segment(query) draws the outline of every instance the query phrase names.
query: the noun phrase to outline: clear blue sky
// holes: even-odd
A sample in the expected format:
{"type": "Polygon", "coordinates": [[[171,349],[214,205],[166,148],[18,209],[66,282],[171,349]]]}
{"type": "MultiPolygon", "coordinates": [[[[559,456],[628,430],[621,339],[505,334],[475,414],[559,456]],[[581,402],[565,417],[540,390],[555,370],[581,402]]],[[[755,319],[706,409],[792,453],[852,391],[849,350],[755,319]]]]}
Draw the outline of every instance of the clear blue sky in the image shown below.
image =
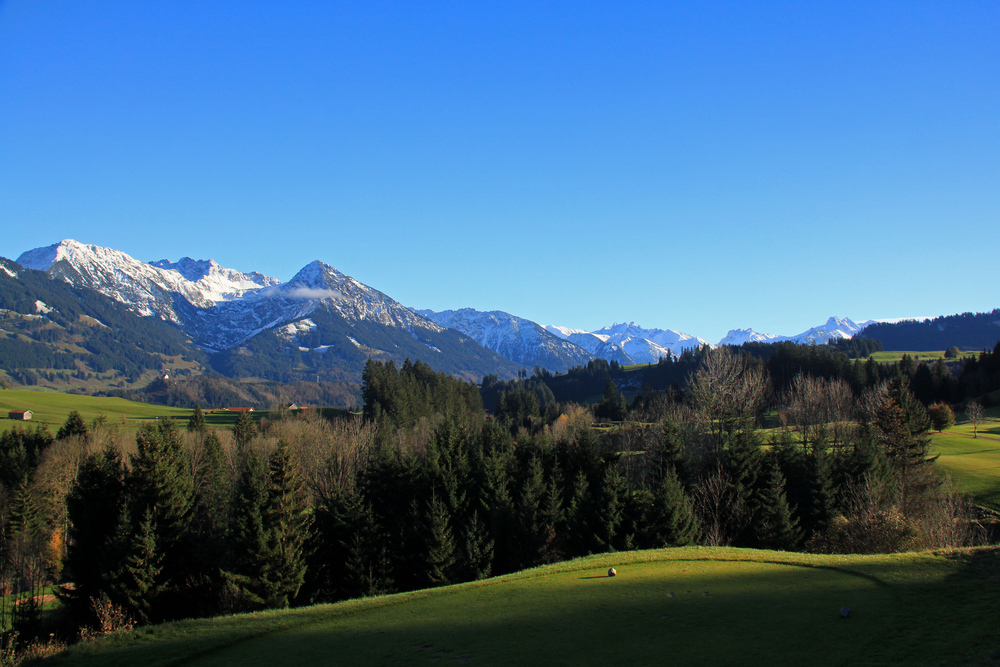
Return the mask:
{"type": "Polygon", "coordinates": [[[121,249],[139,259],[213,258],[225,265],[286,279],[317,257],[411,307],[500,309],[543,323],[593,329],[622,320],[688,332],[717,343],[730,327],[793,335],[834,315],[865,319],[983,311],[1000,305],[1000,2],[478,3],[0,0],[0,255],[8,257],[67,238],[121,249]]]}

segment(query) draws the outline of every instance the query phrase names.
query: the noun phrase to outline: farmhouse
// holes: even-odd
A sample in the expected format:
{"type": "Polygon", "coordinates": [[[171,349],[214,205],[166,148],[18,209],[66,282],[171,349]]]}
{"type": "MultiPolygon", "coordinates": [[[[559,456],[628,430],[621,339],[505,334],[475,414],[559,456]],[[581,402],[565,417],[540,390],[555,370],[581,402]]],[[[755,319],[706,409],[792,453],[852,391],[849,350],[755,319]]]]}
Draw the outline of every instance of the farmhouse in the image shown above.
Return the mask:
{"type": "Polygon", "coordinates": [[[255,411],[253,407],[229,407],[224,409],[228,411],[243,412],[251,412],[255,411]]]}
{"type": "Polygon", "coordinates": [[[10,411],[8,414],[8,418],[12,420],[16,420],[25,421],[31,420],[33,416],[33,412],[29,410],[23,411],[10,411]]]}

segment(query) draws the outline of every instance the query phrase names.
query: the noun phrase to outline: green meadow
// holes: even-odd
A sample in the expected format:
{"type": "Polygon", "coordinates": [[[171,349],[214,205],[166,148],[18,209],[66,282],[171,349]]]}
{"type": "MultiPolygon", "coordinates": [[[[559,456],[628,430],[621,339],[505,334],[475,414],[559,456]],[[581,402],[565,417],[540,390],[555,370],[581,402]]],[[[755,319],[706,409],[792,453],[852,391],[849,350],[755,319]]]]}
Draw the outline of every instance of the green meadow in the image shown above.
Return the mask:
{"type": "Polygon", "coordinates": [[[65,421],[70,412],[77,410],[88,424],[101,415],[111,424],[138,427],[141,423],[160,418],[174,418],[187,420],[191,410],[153,405],[117,398],[99,397],[51,392],[7,389],[0,392],[0,430],[8,430],[16,426],[33,428],[36,423],[46,424],[53,434],[65,421]],[[15,410],[32,410],[34,414],[30,423],[7,419],[8,412],[15,410]]]}
{"type": "MultiPolygon", "coordinates": [[[[962,491],[973,496],[976,503],[1000,512],[1000,421],[997,417],[997,408],[987,409],[987,420],[978,427],[978,437],[973,438],[973,425],[964,420],[944,432],[931,434],[930,455],[939,455],[937,461],[938,467],[952,476],[962,491]]],[[[960,419],[965,417],[959,412],[960,419]]]]}
{"type": "Polygon", "coordinates": [[[1000,632],[995,625],[1000,599],[982,586],[995,586],[1000,573],[1000,554],[991,547],[954,552],[861,556],[830,556],[725,548],[692,547],[594,556],[479,582],[313,607],[165,624],[77,645],[45,665],[243,665],[247,667],[283,664],[554,664],[811,665],[952,664],[1000,658],[1000,632]],[[605,574],[613,565],[617,577],[605,574]]]}
{"type": "MultiPolygon", "coordinates": [[[[888,351],[876,352],[871,355],[871,358],[878,363],[892,363],[899,362],[904,355],[908,355],[916,361],[933,361],[939,359],[946,359],[944,350],[937,351],[888,351]]],[[[980,351],[975,351],[967,350],[959,352],[959,358],[977,357],[980,351]]]]}

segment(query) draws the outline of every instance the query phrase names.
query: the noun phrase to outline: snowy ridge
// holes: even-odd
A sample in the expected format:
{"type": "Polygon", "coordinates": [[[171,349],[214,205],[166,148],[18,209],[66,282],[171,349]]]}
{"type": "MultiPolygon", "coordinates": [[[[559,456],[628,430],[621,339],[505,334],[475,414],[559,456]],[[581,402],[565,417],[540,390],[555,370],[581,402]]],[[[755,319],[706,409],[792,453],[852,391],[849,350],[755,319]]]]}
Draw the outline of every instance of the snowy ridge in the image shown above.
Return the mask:
{"type": "Polygon", "coordinates": [[[553,334],[538,324],[502,311],[481,312],[468,307],[458,310],[441,311],[421,310],[416,312],[442,326],[454,329],[470,337],[485,347],[516,363],[529,367],[540,366],[559,373],[595,358],[576,345],[553,334]]]}
{"type": "Polygon", "coordinates": [[[174,307],[174,295],[178,295],[195,307],[207,308],[222,300],[238,298],[249,291],[276,284],[278,280],[255,274],[245,274],[221,267],[210,260],[205,263],[205,270],[198,280],[192,280],[168,262],[162,261],[156,266],[135,259],[123,252],[94,245],[86,245],[73,240],[65,240],[57,244],[24,252],[16,261],[24,267],[44,271],[75,286],[92,288],[128,306],[143,316],[157,315],[169,321],[180,323],[181,319],[174,307]]]}
{"type": "Polygon", "coordinates": [[[541,325],[545,330],[560,338],[567,339],[573,334],[590,333],[584,330],[583,330],[557,326],[553,325],[541,325]]]}
{"type": "Polygon", "coordinates": [[[598,336],[606,336],[605,343],[620,345],[624,352],[636,363],[655,363],[661,358],[670,354],[677,356],[687,349],[699,347],[708,343],[702,339],[692,335],[672,330],[654,329],[645,329],[631,322],[629,323],[617,323],[594,332],[598,336]]]}
{"type": "Polygon", "coordinates": [[[74,285],[94,289],[126,305],[141,316],[156,316],[181,325],[201,347],[211,351],[228,350],[264,331],[292,323],[293,330],[279,330],[279,334],[291,339],[301,333],[295,324],[322,308],[332,309],[347,320],[364,320],[412,332],[441,332],[443,328],[411,311],[382,293],[317,260],[305,266],[287,284],[257,272],[244,273],[224,267],[211,260],[196,260],[186,257],[176,262],[161,260],[151,263],[141,262],[120,251],[65,239],[58,244],[25,252],[17,260],[22,266],[43,271],[74,285]]]}
{"type": "Polygon", "coordinates": [[[741,345],[747,342],[758,342],[771,343],[788,341],[800,344],[825,344],[832,339],[844,338],[849,340],[874,321],[870,320],[858,324],[847,318],[830,317],[825,324],[811,328],[803,333],[793,336],[783,336],[759,333],[751,329],[733,329],[719,342],[719,346],[726,345],[741,345]]]}

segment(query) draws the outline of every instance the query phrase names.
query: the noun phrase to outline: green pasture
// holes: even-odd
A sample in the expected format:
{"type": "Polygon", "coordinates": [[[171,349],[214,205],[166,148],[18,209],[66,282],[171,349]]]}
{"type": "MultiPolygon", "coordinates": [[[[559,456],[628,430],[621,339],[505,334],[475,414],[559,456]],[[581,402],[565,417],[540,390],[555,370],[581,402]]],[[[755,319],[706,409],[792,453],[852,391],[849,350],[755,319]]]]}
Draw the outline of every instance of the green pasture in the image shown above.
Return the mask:
{"type": "Polygon", "coordinates": [[[118,398],[99,397],[51,392],[7,389],[0,392],[0,430],[8,430],[16,426],[26,426],[32,429],[37,422],[47,425],[53,434],[73,410],[77,410],[88,424],[102,414],[110,424],[136,427],[143,422],[166,417],[187,420],[192,410],[145,404],[118,398]],[[8,412],[15,410],[32,410],[34,414],[30,423],[7,419],[8,412]]]}
{"type": "Polygon", "coordinates": [[[1000,419],[989,418],[978,428],[978,438],[973,438],[973,425],[966,420],[941,433],[931,433],[930,455],[939,455],[937,466],[952,476],[963,492],[972,495],[977,503],[1000,512],[1000,419]]]}
{"type": "Polygon", "coordinates": [[[982,587],[995,588],[1000,569],[1000,555],[995,549],[871,556],[829,556],[724,548],[686,548],[594,556],[475,583],[292,610],[188,621],[147,628],[76,646],[50,662],[57,665],[241,665],[249,667],[283,664],[530,664],[810,665],[955,664],[1000,658],[1000,632],[995,625],[1000,599],[982,587]],[[614,579],[605,574],[611,565],[618,570],[614,579]],[[847,619],[840,615],[844,606],[851,608],[847,619]]]}
{"type": "MultiPolygon", "coordinates": [[[[892,363],[901,361],[903,355],[908,355],[916,361],[933,361],[940,359],[950,360],[945,358],[945,350],[937,351],[888,351],[876,352],[871,355],[871,358],[878,363],[892,363]]],[[[960,351],[959,358],[965,358],[977,356],[980,351],[960,351]]]]}

